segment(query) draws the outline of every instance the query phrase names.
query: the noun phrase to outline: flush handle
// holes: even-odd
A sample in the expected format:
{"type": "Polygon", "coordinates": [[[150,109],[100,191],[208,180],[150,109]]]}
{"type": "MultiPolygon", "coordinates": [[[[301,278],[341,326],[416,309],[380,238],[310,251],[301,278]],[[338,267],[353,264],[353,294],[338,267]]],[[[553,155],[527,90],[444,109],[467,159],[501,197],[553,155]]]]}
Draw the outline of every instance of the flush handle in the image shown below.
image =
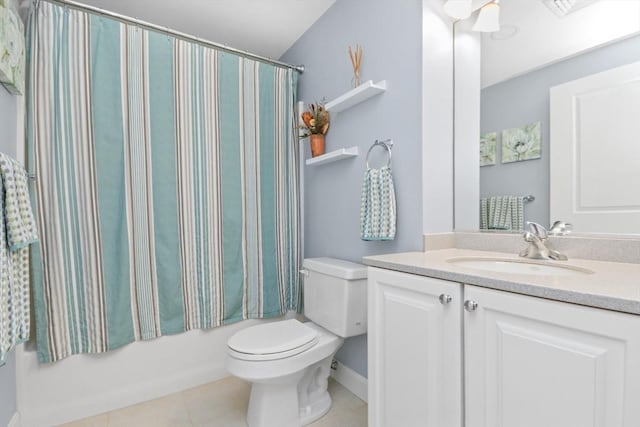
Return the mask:
{"type": "Polygon", "coordinates": [[[309,276],[309,271],[305,269],[301,269],[300,271],[299,269],[299,274],[306,278],[307,277],[309,276]]]}
{"type": "Polygon", "coordinates": [[[451,295],[446,294],[442,294],[439,296],[439,300],[442,305],[446,305],[450,303],[451,303],[452,299],[453,299],[451,295]]]}
{"type": "Polygon", "coordinates": [[[475,311],[478,307],[478,303],[472,300],[468,300],[464,302],[464,307],[466,311],[471,312],[475,311]]]}

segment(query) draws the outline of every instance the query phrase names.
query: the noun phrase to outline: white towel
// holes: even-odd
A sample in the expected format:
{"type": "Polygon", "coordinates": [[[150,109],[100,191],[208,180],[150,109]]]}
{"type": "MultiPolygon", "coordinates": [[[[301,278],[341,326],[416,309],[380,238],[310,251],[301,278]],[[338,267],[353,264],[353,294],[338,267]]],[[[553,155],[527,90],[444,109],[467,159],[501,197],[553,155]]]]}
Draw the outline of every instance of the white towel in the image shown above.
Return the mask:
{"type": "Polygon", "coordinates": [[[361,225],[360,229],[361,239],[367,241],[375,241],[394,240],[396,231],[396,210],[395,191],[391,169],[388,165],[379,169],[375,169],[367,168],[364,176],[361,201],[361,225]]]}

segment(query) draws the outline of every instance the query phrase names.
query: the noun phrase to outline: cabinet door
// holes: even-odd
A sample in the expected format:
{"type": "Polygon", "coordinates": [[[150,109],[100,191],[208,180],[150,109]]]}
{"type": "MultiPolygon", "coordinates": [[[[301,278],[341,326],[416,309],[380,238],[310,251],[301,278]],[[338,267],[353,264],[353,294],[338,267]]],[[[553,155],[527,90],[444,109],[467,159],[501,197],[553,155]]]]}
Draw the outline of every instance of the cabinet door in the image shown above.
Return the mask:
{"type": "Polygon", "coordinates": [[[462,418],[461,309],[461,284],[374,268],[369,268],[368,344],[369,366],[369,425],[373,427],[419,426],[430,427],[460,427],[462,418]],[[440,295],[451,296],[451,301],[440,302],[440,295]]]}
{"type": "Polygon", "coordinates": [[[477,309],[464,314],[465,340],[466,427],[638,427],[640,418],[640,318],[636,316],[470,286],[465,286],[465,300],[478,302],[477,309]]]}

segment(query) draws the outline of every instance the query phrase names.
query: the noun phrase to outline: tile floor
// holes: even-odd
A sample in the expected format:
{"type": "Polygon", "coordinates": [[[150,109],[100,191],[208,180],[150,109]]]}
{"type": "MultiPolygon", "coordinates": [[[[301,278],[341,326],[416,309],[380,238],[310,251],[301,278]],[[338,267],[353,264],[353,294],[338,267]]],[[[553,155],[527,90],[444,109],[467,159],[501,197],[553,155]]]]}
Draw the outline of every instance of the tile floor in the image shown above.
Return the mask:
{"type": "MultiPolygon", "coordinates": [[[[224,379],[168,396],[63,425],[62,427],[213,427],[246,427],[245,416],[250,390],[250,384],[233,377],[229,377],[224,379]]],[[[311,425],[313,427],[367,427],[367,405],[337,382],[330,378],[329,391],[333,400],[333,405],[329,413],[311,425]]]]}

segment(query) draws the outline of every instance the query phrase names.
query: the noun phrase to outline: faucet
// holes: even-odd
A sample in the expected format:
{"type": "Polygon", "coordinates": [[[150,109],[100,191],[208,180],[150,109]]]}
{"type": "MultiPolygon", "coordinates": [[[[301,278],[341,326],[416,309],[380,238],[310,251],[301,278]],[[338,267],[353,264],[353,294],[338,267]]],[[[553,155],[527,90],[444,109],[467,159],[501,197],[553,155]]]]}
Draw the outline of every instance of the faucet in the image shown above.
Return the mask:
{"type": "MultiPolygon", "coordinates": [[[[524,258],[537,259],[568,260],[567,256],[558,252],[550,246],[550,242],[548,240],[549,234],[545,227],[535,222],[527,222],[526,225],[530,229],[523,234],[524,240],[530,245],[518,254],[524,258]]],[[[562,224],[570,226],[565,228],[569,230],[571,225],[563,223],[562,224]]],[[[565,233],[567,230],[563,230],[565,233]]]]}

